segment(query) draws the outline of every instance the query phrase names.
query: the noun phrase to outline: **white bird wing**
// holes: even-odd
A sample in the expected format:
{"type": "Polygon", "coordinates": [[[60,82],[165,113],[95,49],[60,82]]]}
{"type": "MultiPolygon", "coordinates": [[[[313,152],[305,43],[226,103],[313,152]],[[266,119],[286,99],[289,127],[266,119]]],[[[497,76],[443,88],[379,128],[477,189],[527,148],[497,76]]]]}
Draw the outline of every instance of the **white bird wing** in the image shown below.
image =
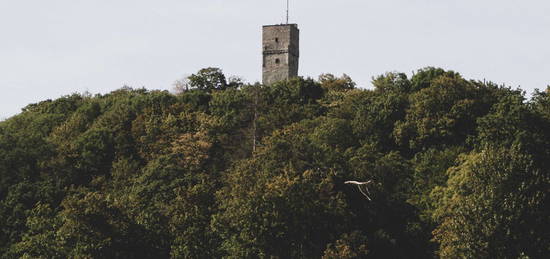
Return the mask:
{"type": "Polygon", "coordinates": [[[358,186],[358,188],[363,195],[370,201],[372,201],[370,197],[359,187],[361,186],[358,186]]]}
{"type": "Polygon", "coordinates": [[[352,184],[359,185],[363,185],[367,184],[371,182],[371,180],[364,182],[353,181],[349,181],[343,182],[346,184],[352,184]]]}
{"type": "Polygon", "coordinates": [[[370,191],[368,190],[368,186],[366,185],[372,182],[372,180],[370,180],[365,182],[351,181],[346,181],[343,183],[348,184],[352,184],[356,185],[361,193],[370,201],[372,201],[372,199],[368,196],[370,195],[370,191]],[[365,187],[365,191],[360,187],[364,185],[365,187]],[[366,190],[366,194],[365,192],[366,190]]]}

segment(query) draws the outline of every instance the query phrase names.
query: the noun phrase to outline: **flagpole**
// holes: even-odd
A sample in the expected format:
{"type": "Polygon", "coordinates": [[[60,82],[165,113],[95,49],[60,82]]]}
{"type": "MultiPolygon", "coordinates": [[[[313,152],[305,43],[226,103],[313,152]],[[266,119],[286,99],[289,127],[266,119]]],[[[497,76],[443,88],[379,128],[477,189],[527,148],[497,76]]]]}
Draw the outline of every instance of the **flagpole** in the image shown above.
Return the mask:
{"type": "Polygon", "coordinates": [[[289,22],[289,0],[287,0],[287,4],[286,15],[286,24],[290,23],[289,22]]]}

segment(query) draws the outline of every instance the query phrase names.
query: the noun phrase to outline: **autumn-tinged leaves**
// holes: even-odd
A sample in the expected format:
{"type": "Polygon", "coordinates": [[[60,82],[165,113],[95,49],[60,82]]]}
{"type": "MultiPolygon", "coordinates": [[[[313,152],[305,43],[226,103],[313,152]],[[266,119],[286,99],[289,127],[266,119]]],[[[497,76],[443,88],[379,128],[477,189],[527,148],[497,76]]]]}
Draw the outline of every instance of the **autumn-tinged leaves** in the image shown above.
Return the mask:
{"type": "Polygon", "coordinates": [[[357,89],[349,76],[322,75],[318,80],[296,78],[269,86],[245,85],[236,78],[227,79],[219,68],[206,68],[180,82],[177,94],[126,88],[104,95],[76,94],[27,106],[21,114],[0,123],[0,257],[17,258],[428,258],[540,258],[549,253],[550,190],[550,109],[549,91],[536,92],[530,101],[520,91],[488,83],[466,80],[457,73],[436,68],[421,69],[410,78],[402,73],[388,73],[373,79],[373,90],[357,89]],[[368,180],[375,182],[369,188],[373,199],[369,202],[354,188],[342,183],[347,180],[368,180]]]}

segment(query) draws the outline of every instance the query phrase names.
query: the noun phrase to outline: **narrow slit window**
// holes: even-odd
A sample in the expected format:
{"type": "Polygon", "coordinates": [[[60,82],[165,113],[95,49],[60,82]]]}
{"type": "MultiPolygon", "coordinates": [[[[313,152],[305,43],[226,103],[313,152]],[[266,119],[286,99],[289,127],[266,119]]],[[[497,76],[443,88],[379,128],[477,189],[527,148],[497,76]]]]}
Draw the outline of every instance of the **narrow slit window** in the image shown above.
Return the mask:
{"type": "Polygon", "coordinates": [[[275,38],[275,42],[279,43],[277,42],[279,42],[279,38],[275,38]]]}

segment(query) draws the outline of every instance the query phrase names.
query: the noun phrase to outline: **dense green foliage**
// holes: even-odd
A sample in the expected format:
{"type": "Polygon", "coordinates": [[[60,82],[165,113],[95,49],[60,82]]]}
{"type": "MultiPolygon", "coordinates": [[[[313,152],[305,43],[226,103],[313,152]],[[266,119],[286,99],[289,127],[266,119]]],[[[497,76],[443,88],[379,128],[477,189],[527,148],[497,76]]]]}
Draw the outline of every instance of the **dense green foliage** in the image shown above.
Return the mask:
{"type": "Polygon", "coordinates": [[[542,258],[550,253],[550,92],[536,92],[529,101],[521,91],[482,82],[465,80],[457,73],[434,68],[421,69],[410,78],[401,73],[389,73],[373,79],[374,90],[358,89],[348,76],[323,75],[317,80],[298,78],[268,86],[244,85],[237,80],[227,81],[219,69],[207,68],[192,76],[180,93],[124,88],[105,95],[72,95],[27,106],[22,113],[0,123],[0,256],[6,258],[392,258],[542,258]],[[344,180],[375,181],[369,188],[373,201],[369,201],[353,186],[345,185],[344,180]]]}

